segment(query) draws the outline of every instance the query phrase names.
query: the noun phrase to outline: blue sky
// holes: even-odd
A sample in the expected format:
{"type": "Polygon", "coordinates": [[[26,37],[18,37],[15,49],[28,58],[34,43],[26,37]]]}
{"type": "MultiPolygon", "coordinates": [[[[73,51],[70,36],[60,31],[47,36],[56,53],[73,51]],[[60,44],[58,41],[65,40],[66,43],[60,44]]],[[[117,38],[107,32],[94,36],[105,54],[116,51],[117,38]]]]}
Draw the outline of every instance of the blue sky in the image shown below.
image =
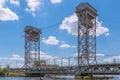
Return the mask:
{"type": "Polygon", "coordinates": [[[12,62],[16,61],[14,60],[19,60],[23,61],[24,55],[24,29],[26,25],[30,25],[38,28],[42,30],[41,39],[41,53],[43,54],[43,58],[64,57],[74,56],[77,52],[77,38],[76,34],[77,28],[76,22],[77,24],[77,18],[75,14],[74,15],[75,9],[75,8],[79,3],[83,2],[87,2],[91,4],[97,10],[99,15],[98,14],[97,23],[98,21],[97,30],[97,53],[100,58],[104,56],[103,60],[111,63],[113,58],[119,59],[120,53],[120,46],[119,48],[120,42],[120,36],[119,38],[120,33],[119,28],[120,30],[120,19],[120,8],[119,10],[120,4],[119,6],[120,1],[118,0],[0,0],[0,61],[1,63],[5,62],[8,63],[8,60],[12,62]],[[57,25],[52,25],[55,24],[57,25]]]}

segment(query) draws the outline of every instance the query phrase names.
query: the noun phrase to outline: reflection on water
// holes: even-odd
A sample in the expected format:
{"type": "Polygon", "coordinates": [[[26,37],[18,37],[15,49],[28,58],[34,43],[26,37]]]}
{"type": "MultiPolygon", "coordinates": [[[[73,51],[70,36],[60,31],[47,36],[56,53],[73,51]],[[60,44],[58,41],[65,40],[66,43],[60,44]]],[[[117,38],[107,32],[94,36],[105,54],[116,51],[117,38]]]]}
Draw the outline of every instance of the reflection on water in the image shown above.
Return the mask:
{"type": "MultiPolygon", "coordinates": [[[[41,80],[39,77],[0,77],[0,80],[41,80]]],[[[79,80],[81,79],[68,78],[43,78],[42,80],[79,80]]],[[[117,77],[113,79],[92,79],[95,80],[120,80],[120,78],[117,77]]],[[[90,80],[88,79],[83,79],[86,80],[90,80]]]]}
{"type": "Polygon", "coordinates": [[[40,80],[40,78],[30,77],[1,77],[0,80],[40,80]]]}
{"type": "MultiPolygon", "coordinates": [[[[0,80],[40,80],[40,78],[32,77],[1,77],[0,80]]],[[[44,78],[41,80],[74,80],[76,79],[64,78],[44,78]]]]}

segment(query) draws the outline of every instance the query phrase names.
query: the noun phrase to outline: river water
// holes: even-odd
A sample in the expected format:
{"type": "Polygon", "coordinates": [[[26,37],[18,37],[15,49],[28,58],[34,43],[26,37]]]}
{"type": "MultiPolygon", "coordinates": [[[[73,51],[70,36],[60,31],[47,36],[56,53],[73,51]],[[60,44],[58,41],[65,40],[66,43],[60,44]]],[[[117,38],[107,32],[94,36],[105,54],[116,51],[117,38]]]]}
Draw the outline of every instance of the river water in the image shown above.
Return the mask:
{"type": "MultiPolygon", "coordinates": [[[[39,77],[0,77],[0,80],[41,80],[39,77]]],[[[64,77],[61,77],[57,78],[43,78],[42,80],[75,80],[73,77],[66,77],[62,78],[64,77]]],[[[112,79],[101,79],[104,80],[120,80],[120,77],[116,77],[112,79]]],[[[81,79],[76,79],[76,80],[80,80],[81,79]]],[[[100,79],[95,79],[98,80],[102,80],[100,79]]],[[[87,80],[88,80],[88,79],[87,78],[87,80]]]]}
{"type": "MultiPolygon", "coordinates": [[[[41,80],[39,77],[1,77],[0,80],[41,80]]],[[[72,78],[70,78],[72,79],[68,78],[43,78],[42,80],[76,80],[72,78]]]]}

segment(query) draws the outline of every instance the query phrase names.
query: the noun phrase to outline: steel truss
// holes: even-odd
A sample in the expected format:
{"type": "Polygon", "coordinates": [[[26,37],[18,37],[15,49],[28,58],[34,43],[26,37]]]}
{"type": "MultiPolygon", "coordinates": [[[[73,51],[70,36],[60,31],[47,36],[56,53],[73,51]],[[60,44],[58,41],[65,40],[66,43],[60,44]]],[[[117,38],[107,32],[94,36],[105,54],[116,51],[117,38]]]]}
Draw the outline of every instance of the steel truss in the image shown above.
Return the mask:
{"type": "MultiPolygon", "coordinates": [[[[119,75],[120,73],[120,64],[95,64],[97,65],[93,64],[95,65],[89,65],[89,67],[87,66],[83,66],[82,69],[81,68],[81,66],[79,66],[79,69],[82,70],[83,70],[81,74],[79,75],[119,75]]],[[[71,67],[67,66],[62,67],[58,66],[60,67],[56,66],[58,67],[43,67],[38,70],[39,69],[35,69],[31,68],[28,69],[27,68],[28,73],[33,73],[48,74],[63,74],[72,75],[76,75],[76,72],[78,72],[78,70],[76,67],[78,66],[69,66],[71,67]]],[[[15,71],[19,72],[18,71],[20,72],[24,72],[26,69],[24,68],[13,68],[12,70],[12,68],[8,70],[11,72],[17,72],[15,71]]]]}
{"type": "Polygon", "coordinates": [[[84,65],[82,70],[85,72],[82,74],[86,74],[99,75],[103,75],[107,74],[105,75],[116,74],[114,75],[119,74],[120,74],[120,64],[99,64],[95,65],[89,65],[89,67],[85,66],[84,65]]]}
{"type": "MultiPolygon", "coordinates": [[[[39,29],[29,26],[28,25],[25,29],[25,64],[25,68],[17,69],[18,68],[10,69],[10,71],[16,71],[18,70],[23,71],[27,70],[27,73],[31,73],[50,74],[62,74],[79,75],[90,75],[96,74],[94,75],[105,74],[120,74],[120,64],[115,64],[117,63],[111,64],[97,64],[96,57],[96,21],[97,11],[91,6],[87,3],[82,3],[76,8],[76,12],[78,17],[78,66],[71,66],[70,63],[70,57],[68,62],[69,64],[69,66],[62,66],[62,58],[61,61],[61,66],[57,65],[59,66],[45,67],[38,67],[40,66],[39,61],[40,63],[40,35],[41,31],[39,29]],[[36,61],[35,68],[33,68],[34,61],[35,63],[36,61]]],[[[54,62],[56,65],[55,59],[54,62]]]]}
{"type": "Polygon", "coordinates": [[[40,29],[35,28],[31,26],[26,26],[25,29],[25,62],[24,67],[27,68],[31,68],[36,67],[34,68],[39,68],[40,64],[40,33],[41,33],[40,29]]]}
{"type": "MultiPolygon", "coordinates": [[[[90,64],[96,64],[96,19],[97,13],[95,9],[87,3],[82,3],[76,7],[76,11],[78,18],[78,66],[79,66],[83,67],[81,66],[87,65],[89,67],[90,64]]],[[[83,70],[79,70],[78,74],[81,74],[83,70]]],[[[83,68],[79,68],[81,69],[83,68]]]]}

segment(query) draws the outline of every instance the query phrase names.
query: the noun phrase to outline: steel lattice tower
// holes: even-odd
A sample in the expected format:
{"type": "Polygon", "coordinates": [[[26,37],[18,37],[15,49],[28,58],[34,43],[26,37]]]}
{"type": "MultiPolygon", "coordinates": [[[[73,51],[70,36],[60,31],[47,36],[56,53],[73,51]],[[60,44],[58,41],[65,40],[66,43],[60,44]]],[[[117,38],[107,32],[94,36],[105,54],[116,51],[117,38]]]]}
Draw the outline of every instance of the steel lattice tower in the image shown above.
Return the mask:
{"type": "Polygon", "coordinates": [[[78,66],[82,66],[81,67],[85,65],[88,65],[89,67],[89,64],[96,64],[96,20],[97,12],[92,6],[87,3],[82,3],[76,7],[76,13],[78,17],[78,66]]]}
{"type": "Polygon", "coordinates": [[[34,65],[35,68],[39,68],[40,64],[40,38],[41,30],[33,27],[31,26],[26,26],[24,31],[25,33],[25,62],[24,67],[27,68],[33,68],[33,65],[34,63],[35,67],[34,65]]]}

